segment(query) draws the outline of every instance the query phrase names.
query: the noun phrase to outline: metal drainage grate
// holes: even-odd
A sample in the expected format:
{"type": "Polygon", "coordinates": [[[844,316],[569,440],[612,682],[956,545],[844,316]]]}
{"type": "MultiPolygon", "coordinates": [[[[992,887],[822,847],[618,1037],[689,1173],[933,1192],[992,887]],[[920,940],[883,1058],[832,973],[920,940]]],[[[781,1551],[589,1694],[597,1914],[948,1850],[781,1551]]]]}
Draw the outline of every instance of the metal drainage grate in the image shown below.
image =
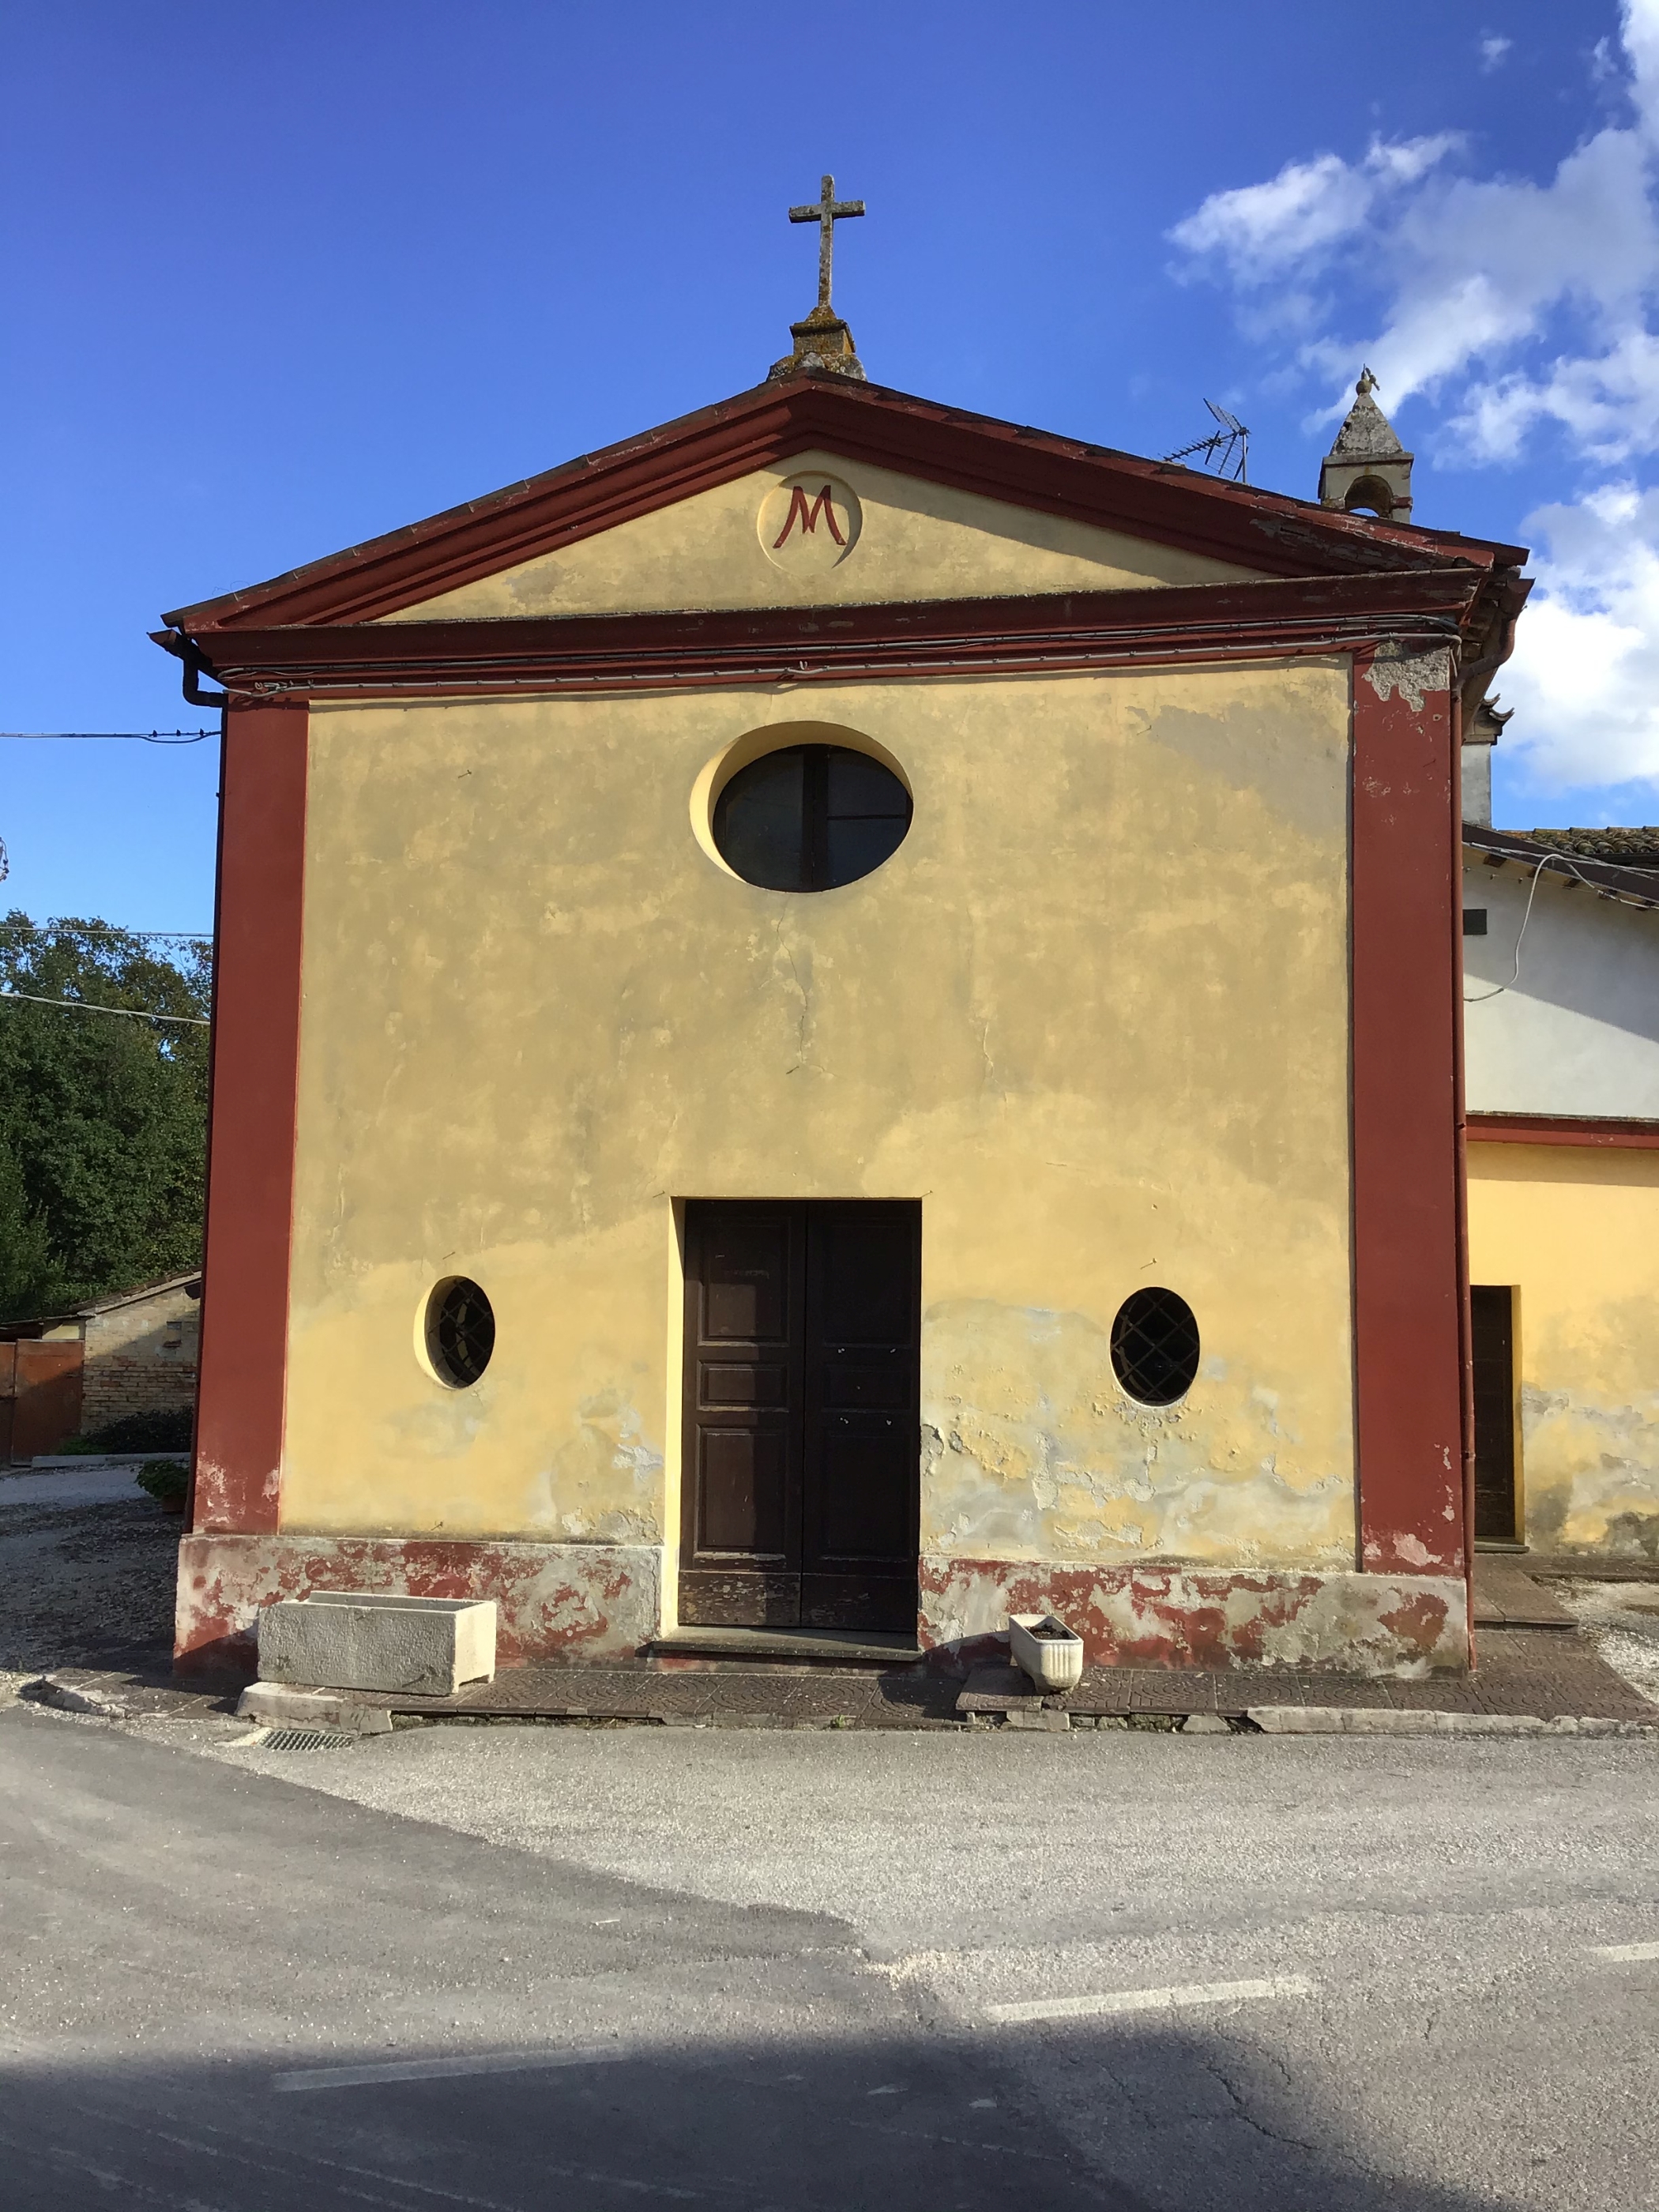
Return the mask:
{"type": "Polygon", "coordinates": [[[272,1729],[267,1733],[260,1747],[273,1751],[313,1751],[348,1747],[356,1740],[352,1734],[327,1730],[289,1728],[272,1729]]]}

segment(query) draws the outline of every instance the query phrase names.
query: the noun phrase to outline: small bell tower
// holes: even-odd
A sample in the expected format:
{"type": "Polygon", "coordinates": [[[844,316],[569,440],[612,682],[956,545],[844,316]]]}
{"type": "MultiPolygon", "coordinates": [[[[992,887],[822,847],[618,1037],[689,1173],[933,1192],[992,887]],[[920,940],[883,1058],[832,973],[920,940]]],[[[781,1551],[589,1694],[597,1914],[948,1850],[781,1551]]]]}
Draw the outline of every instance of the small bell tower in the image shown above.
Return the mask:
{"type": "Polygon", "coordinates": [[[1350,512],[1369,511],[1387,520],[1408,523],[1411,518],[1413,454],[1406,450],[1372,396],[1377,384],[1367,367],[1358,380],[1355,400],[1320,469],[1319,498],[1322,506],[1350,512]]]}

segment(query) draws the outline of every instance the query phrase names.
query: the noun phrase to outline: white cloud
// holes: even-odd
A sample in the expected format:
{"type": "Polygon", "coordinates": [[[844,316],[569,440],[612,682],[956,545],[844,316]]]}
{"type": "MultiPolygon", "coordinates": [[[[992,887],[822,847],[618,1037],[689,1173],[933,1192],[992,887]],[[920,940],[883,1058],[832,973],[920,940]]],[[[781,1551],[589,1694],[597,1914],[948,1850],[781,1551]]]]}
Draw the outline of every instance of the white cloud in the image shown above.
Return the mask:
{"type": "MultiPolygon", "coordinates": [[[[1620,41],[1629,116],[1589,136],[1544,179],[1469,173],[1468,143],[1456,134],[1375,143],[1355,161],[1326,152],[1287,163],[1272,180],[1212,194],[1170,234],[1192,273],[1207,273],[1234,292],[1242,323],[1304,380],[1316,378],[1341,412],[1360,362],[1372,366],[1391,414],[1412,397],[1437,417],[1427,441],[1469,460],[1513,465],[1546,428],[1589,471],[1618,474],[1578,499],[1538,510],[1525,526],[1540,549],[1536,589],[1502,683],[1509,702],[1522,708],[1505,738],[1540,783],[1613,784],[1659,778],[1659,491],[1639,482],[1640,464],[1659,452],[1659,0],[1625,0],[1620,41]]],[[[1510,42],[1492,35],[1479,42],[1484,69],[1499,65],[1510,42]]],[[[1615,58],[1599,49],[1592,63],[1606,74],[1615,58]]]]}
{"type": "Polygon", "coordinates": [[[1214,193],[1170,234],[1174,242],[1195,256],[1215,256],[1235,283],[1246,288],[1270,283],[1290,270],[1326,265],[1329,250],[1374,219],[1389,192],[1417,182],[1462,142],[1451,133],[1432,137],[1373,145],[1362,162],[1352,166],[1331,153],[1287,164],[1270,182],[1214,193]]]}
{"type": "MultiPolygon", "coordinates": [[[[1381,325],[1356,340],[1329,332],[1303,341],[1302,361],[1345,382],[1363,358],[1374,368],[1393,404],[1487,365],[1496,367],[1547,331],[1561,313],[1574,309],[1612,349],[1643,325],[1644,304],[1659,288],[1659,222],[1650,193],[1650,145],[1638,128],[1604,130],[1565,159],[1548,184],[1457,176],[1448,167],[1462,142],[1453,134],[1373,146],[1358,164],[1330,154],[1286,166],[1273,181],[1213,194],[1170,234],[1174,241],[1243,295],[1257,331],[1274,319],[1262,292],[1278,288],[1304,321],[1308,287],[1328,277],[1340,246],[1349,270],[1358,264],[1389,301],[1381,325]]],[[[1477,435],[1483,418],[1472,394],[1463,418],[1477,435]]]]}
{"type": "Polygon", "coordinates": [[[1597,786],[1659,779],[1659,492],[1626,483],[1604,487],[1579,502],[1546,507],[1528,517],[1525,532],[1540,548],[1537,588],[1517,628],[1516,653],[1498,679],[1509,702],[1522,706],[1504,739],[1540,784],[1597,786]]]}

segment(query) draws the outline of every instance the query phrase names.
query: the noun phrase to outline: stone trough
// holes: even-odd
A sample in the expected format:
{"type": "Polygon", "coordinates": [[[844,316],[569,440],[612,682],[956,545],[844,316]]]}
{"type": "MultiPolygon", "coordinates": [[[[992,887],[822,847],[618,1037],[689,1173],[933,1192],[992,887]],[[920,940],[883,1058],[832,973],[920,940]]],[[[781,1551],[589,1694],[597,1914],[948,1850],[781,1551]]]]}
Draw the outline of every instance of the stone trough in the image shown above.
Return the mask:
{"type": "Polygon", "coordinates": [[[409,1695],[451,1696],[465,1683],[493,1680],[495,1668],[496,1607],[493,1601],[415,1597],[393,1594],[314,1591],[303,1599],[278,1601],[262,1608],[258,1619],[259,1680],[304,1687],[386,1692],[409,1695]]]}

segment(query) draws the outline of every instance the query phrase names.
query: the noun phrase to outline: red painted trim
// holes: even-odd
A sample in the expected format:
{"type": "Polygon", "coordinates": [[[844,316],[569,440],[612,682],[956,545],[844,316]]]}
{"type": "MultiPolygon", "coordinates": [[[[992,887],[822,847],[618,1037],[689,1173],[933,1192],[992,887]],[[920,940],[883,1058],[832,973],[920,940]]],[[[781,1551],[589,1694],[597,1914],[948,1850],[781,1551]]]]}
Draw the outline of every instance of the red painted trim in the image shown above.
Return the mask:
{"type": "Polygon", "coordinates": [[[1370,655],[1354,659],[1352,862],[1353,1208],[1360,1565],[1369,1571],[1464,1574],[1464,1401],[1461,1368],[1455,946],[1461,923],[1461,870],[1454,865],[1455,774],[1449,692],[1427,691],[1415,710],[1396,687],[1384,701],[1370,679],[1370,655]]]}
{"type": "Polygon", "coordinates": [[[1383,634],[1428,641],[1451,636],[1466,621],[1482,581],[1476,571],[1459,570],[1110,592],[798,609],[284,628],[204,633],[200,644],[211,674],[239,691],[293,688],[312,693],[520,687],[558,691],[855,680],[904,675],[1089,667],[1291,651],[1348,651],[1383,634]]]}
{"type": "MultiPolygon", "coordinates": [[[[1465,1624],[1468,1664],[1476,1665],[1474,1583],[1476,1487],[1474,1358],[1468,1194],[1464,939],[1461,909],[1452,925],[1455,1212],[1458,1279],[1458,1357],[1463,1448],[1461,1471],[1466,1597],[1465,1624]]],[[[1451,875],[1461,884],[1462,874],[1462,741],[1465,721],[1460,686],[1454,685],[1449,697],[1452,805],[1447,827],[1451,875]]]]}
{"type": "Polygon", "coordinates": [[[1474,1111],[1468,1115],[1468,1137],[1471,1142],[1644,1149],[1659,1149],[1659,1120],[1550,1116],[1474,1111]]]}
{"type": "Polygon", "coordinates": [[[276,622],[309,624],[372,620],[817,447],[933,482],[1283,576],[1458,564],[1482,571],[1522,563],[1523,550],[1327,510],[1318,505],[957,410],[877,386],[802,375],[765,386],[636,438],[256,586],[172,612],[166,620],[191,633],[276,622]]]}
{"type": "Polygon", "coordinates": [[[308,720],[302,707],[236,706],[228,715],[222,767],[209,1188],[192,1528],[199,1532],[266,1532],[276,1528],[283,1426],[299,1029],[308,720]]]}

